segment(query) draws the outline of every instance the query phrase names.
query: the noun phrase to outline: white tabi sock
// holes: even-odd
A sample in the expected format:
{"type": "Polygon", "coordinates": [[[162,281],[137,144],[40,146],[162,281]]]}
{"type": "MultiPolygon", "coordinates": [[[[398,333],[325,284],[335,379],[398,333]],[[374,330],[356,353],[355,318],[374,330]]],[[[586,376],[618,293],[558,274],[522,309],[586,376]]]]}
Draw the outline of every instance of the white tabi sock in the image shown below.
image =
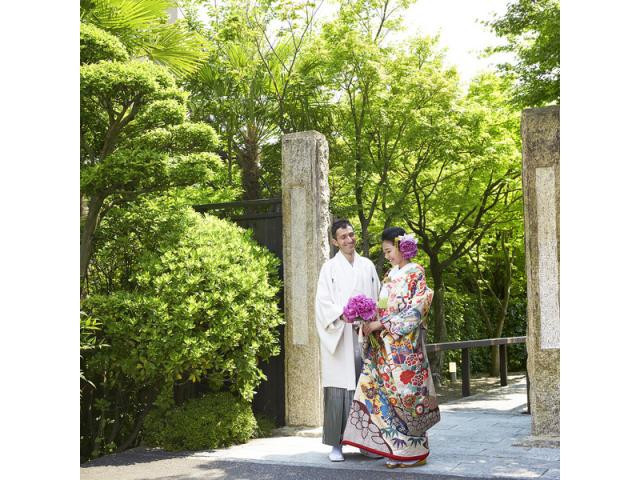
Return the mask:
{"type": "Polygon", "coordinates": [[[343,461],[344,461],[344,458],[342,452],[342,446],[334,446],[329,454],[329,458],[332,462],[343,461]]]}

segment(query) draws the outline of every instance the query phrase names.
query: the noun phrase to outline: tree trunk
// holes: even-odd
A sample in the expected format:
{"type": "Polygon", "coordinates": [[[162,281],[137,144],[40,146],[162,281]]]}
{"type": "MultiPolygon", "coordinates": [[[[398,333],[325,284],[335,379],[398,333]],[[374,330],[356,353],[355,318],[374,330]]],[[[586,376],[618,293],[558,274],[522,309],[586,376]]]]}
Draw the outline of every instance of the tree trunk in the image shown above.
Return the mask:
{"type": "MultiPolygon", "coordinates": [[[[439,343],[447,341],[447,334],[445,318],[444,291],[444,284],[442,267],[431,259],[430,271],[433,277],[434,287],[433,285],[434,294],[432,305],[435,331],[434,336],[433,343],[439,343]]],[[[443,364],[444,352],[436,352],[431,354],[430,361],[434,381],[439,387],[443,364]]]]}
{"type": "Polygon", "coordinates": [[[384,252],[380,251],[374,263],[378,274],[381,278],[386,272],[384,271],[385,261],[384,252]]]}
{"type": "MultiPolygon", "coordinates": [[[[86,438],[88,437],[89,441],[88,444],[93,445],[93,440],[96,434],[95,423],[92,406],[93,406],[94,391],[92,390],[87,394],[88,398],[84,399],[86,408],[86,414],[85,419],[86,425],[85,432],[87,433],[86,438]]],[[[91,452],[91,447],[85,451],[86,456],[90,458],[91,452]]]]}
{"type": "Polygon", "coordinates": [[[233,172],[232,168],[233,156],[233,140],[230,134],[227,138],[227,165],[228,181],[230,185],[233,183],[233,172]]]}
{"type": "Polygon", "coordinates": [[[252,126],[248,126],[246,135],[244,139],[244,143],[238,151],[238,161],[242,171],[243,198],[246,200],[254,200],[260,198],[260,187],[259,180],[261,167],[260,162],[261,149],[258,141],[256,129],[252,126]]]}
{"type": "Polygon", "coordinates": [[[139,415],[136,421],[130,434],[123,443],[117,449],[118,453],[123,451],[132,446],[137,438],[142,428],[144,419],[151,409],[158,395],[154,392],[146,396],[146,404],[143,410],[139,415]]]}
{"type": "Polygon", "coordinates": [[[364,215],[361,216],[359,212],[361,228],[361,245],[362,255],[367,257],[369,256],[370,244],[369,240],[368,223],[364,217],[364,215]]]}
{"type": "Polygon", "coordinates": [[[500,375],[500,371],[499,366],[500,366],[499,359],[499,346],[493,345],[491,348],[491,354],[490,377],[497,377],[500,375]]]}
{"type": "Polygon", "coordinates": [[[89,201],[88,211],[81,237],[80,254],[80,258],[81,262],[80,266],[81,296],[84,291],[84,284],[86,279],[88,267],[91,257],[95,232],[97,228],[100,216],[100,212],[104,202],[105,197],[101,194],[94,194],[89,201]]]}
{"type": "MultiPolygon", "coordinates": [[[[496,327],[493,333],[493,338],[501,338],[506,319],[507,309],[509,302],[510,287],[508,289],[506,297],[501,304],[498,320],[496,323],[496,327]]],[[[491,353],[491,368],[490,375],[496,377],[500,375],[499,350],[499,346],[492,346],[491,353]]]]}
{"type": "Polygon", "coordinates": [[[354,190],[357,208],[358,217],[361,228],[361,248],[363,256],[369,256],[369,239],[368,228],[369,222],[366,217],[363,196],[362,169],[361,151],[359,145],[359,135],[356,129],[355,167],[355,181],[354,190]]]}

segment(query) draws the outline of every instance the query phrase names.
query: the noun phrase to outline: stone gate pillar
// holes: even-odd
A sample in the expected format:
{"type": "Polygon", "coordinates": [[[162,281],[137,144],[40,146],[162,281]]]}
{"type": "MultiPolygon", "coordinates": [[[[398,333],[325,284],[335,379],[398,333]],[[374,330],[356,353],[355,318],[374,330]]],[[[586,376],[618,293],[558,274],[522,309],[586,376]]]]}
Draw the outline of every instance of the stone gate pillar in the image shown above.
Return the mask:
{"type": "Polygon", "coordinates": [[[328,237],[329,221],[328,145],[324,136],[315,130],[284,135],[282,139],[282,193],[284,282],[285,334],[285,423],[292,426],[321,426],[323,417],[319,341],[316,330],[314,306],[317,280],[321,266],[329,257],[329,241],[328,237]]]}
{"type": "Polygon", "coordinates": [[[530,380],[530,395],[533,436],[559,436],[560,394],[560,323],[559,308],[560,182],[560,154],[559,106],[523,110],[521,126],[523,157],[523,180],[524,200],[528,314],[527,348],[528,356],[527,367],[530,380]]]}

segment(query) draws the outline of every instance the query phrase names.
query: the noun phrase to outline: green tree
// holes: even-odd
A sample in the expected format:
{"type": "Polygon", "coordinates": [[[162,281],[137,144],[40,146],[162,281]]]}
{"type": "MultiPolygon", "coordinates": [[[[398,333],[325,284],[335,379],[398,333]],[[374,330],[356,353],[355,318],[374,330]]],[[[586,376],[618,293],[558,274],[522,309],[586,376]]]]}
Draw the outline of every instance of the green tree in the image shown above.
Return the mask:
{"type": "Polygon", "coordinates": [[[436,55],[429,39],[417,40],[407,51],[397,47],[387,46],[385,40],[389,33],[399,28],[398,12],[410,3],[385,1],[359,2],[342,2],[337,18],[323,27],[321,43],[324,71],[331,90],[336,92],[330,130],[326,132],[330,142],[331,182],[334,212],[346,216],[356,215],[359,222],[363,254],[369,255],[371,245],[370,226],[383,207],[390,181],[389,174],[399,167],[402,158],[409,154],[406,139],[416,119],[434,103],[432,97],[439,92],[438,79],[431,83],[425,82],[426,56],[432,60],[436,55]]]}
{"type": "MultiPolygon", "coordinates": [[[[416,156],[414,166],[408,170],[402,181],[410,184],[411,200],[405,204],[404,217],[407,223],[420,239],[420,245],[429,258],[429,269],[433,278],[434,296],[432,306],[434,325],[435,342],[447,342],[447,326],[445,310],[445,273],[456,261],[469,253],[485,236],[502,223],[522,215],[517,206],[519,196],[513,193],[520,190],[518,119],[516,113],[510,108],[504,95],[506,82],[486,73],[473,82],[466,97],[456,107],[437,139],[416,156]]],[[[433,355],[434,374],[441,373],[443,357],[442,353],[433,355]]]]}
{"type": "Polygon", "coordinates": [[[261,197],[264,188],[268,188],[271,195],[279,188],[279,161],[272,163],[276,174],[271,186],[266,182],[263,149],[278,142],[281,134],[303,128],[309,124],[300,113],[308,103],[305,74],[311,66],[300,59],[319,7],[315,2],[274,0],[266,1],[233,0],[222,4],[209,5],[208,12],[209,23],[205,25],[192,14],[190,20],[207,37],[212,54],[202,69],[188,80],[186,86],[192,93],[191,108],[196,118],[213,123],[222,136],[222,144],[229,171],[235,163],[241,168],[244,199],[256,199],[261,197]]]}
{"type": "MultiPolygon", "coordinates": [[[[443,68],[442,55],[438,48],[438,38],[414,38],[404,49],[398,49],[387,66],[387,87],[383,89],[385,100],[380,110],[374,112],[372,124],[375,141],[369,150],[382,159],[388,158],[389,169],[381,171],[382,175],[374,177],[373,184],[380,183],[374,189],[380,191],[379,200],[376,210],[377,221],[373,229],[378,232],[394,223],[403,221],[407,210],[407,203],[412,200],[411,182],[405,181],[415,172],[427,166],[430,160],[430,153],[446,133],[451,122],[452,110],[459,95],[458,78],[455,70],[443,68]],[[391,139],[387,135],[397,130],[397,136],[391,139]],[[400,129],[390,128],[395,123],[400,129]]],[[[378,247],[377,264],[381,266],[384,256],[378,247]]]]}
{"type": "MultiPolygon", "coordinates": [[[[395,223],[406,223],[417,235],[432,277],[435,294],[432,311],[434,342],[444,342],[448,336],[447,325],[455,326],[455,335],[462,334],[462,310],[457,303],[455,315],[445,315],[446,305],[461,302],[472,304],[477,286],[457,285],[451,301],[446,300],[446,279],[457,261],[464,259],[486,237],[495,236],[496,229],[522,216],[518,209],[519,181],[519,161],[518,118],[505,94],[512,87],[509,79],[500,79],[492,75],[483,75],[474,81],[466,94],[462,93],[455,70],[444,68],[437,38],[416,38],[404,45],[391,45],[383,38],[400,25],[384,13],[395,11],[390,2],[343,2],[337,18],[324,26],[318,47],[322,54],[322,70],[335,97],[333,101],[331,130],[326,132],[330,142],[332,208],[335,215],[358,216],[363,254],[376,257],[380,272],[383,258],[372,239],[374,234],[395,223]]],[[[442,356],[435,356],[434,367],[436,374],[441,370],[442,356]]],[[[486,335],[481,323],[477,335],[486,335]]]]}
{"type": "Polygon", "coordinates": [[[81,310],[80,323],[80,358],[81,362],[80,373],[81,388],[80,395],[82,398],[82,388],[95,388],[95,383],[90,379],[85,376],[83,371],[84,365],[84,359],[83,352],[85,356],[92,351],[100,348],[109,347],[102,341],[98,341],[98,336],[101,329],[101,323],[89,317],[83,312],[81,310]]]}
{"type": "MultiPolygon", "coordinates": [[[[167,190],[174,187],[198,184],[213,187],[222,166],[220,159],[212,152],[218,141],[214,130],[206,124],[188,122],[186,106],[187,94],[176,87],[175,79],[166,68],[147,61],[132,60],[103,62],[84,64],[80,68],[81,123],[81,199],[86,199],[86,207],[81,235],[81,258],[80,273],[84,289],[95,233],[101,220],[110,208],[133,200],[142,194],[167,190]]],[[[116,51],[118,58],[124,59],[123,46],[118,40],[93,26],[81,25],[82,60],[103,59],[116,51]]]]}
{"type": "Polygon", "coordinates": [[[499,36],[506,39],[507,44],[489,49],[488,53],[507,52],[515,53],[517,60],[513,63],[503,63],[498,66],[504,73],[517,79],[513,94],[513,101],[519,107],[537,107],[560,102],[560,6],[558,0],[517,0],[509,5],[504,16],[485,23],[499,36]]]}

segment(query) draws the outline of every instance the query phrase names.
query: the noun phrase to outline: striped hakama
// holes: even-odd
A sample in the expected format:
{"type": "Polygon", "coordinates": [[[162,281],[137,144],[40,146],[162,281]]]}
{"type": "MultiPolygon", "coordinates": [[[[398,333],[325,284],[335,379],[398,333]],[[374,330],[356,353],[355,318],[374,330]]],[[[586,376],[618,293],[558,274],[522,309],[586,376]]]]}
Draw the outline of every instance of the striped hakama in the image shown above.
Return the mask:
{"type": "MultiPolygon", "coordinates": [[[[344,432],[351,405],[353,401],[355,391],[343,388],[331,387],[324,387],[323,391],[324,395],[324,414],[322,443],[331,446],[340,446],[343,432],[344,432]]],[[[357,341],[357,335],[353,334],[355,358],[355,371],[356,385],[361,372],[362,362],[360,347],[357,341]]]]}

